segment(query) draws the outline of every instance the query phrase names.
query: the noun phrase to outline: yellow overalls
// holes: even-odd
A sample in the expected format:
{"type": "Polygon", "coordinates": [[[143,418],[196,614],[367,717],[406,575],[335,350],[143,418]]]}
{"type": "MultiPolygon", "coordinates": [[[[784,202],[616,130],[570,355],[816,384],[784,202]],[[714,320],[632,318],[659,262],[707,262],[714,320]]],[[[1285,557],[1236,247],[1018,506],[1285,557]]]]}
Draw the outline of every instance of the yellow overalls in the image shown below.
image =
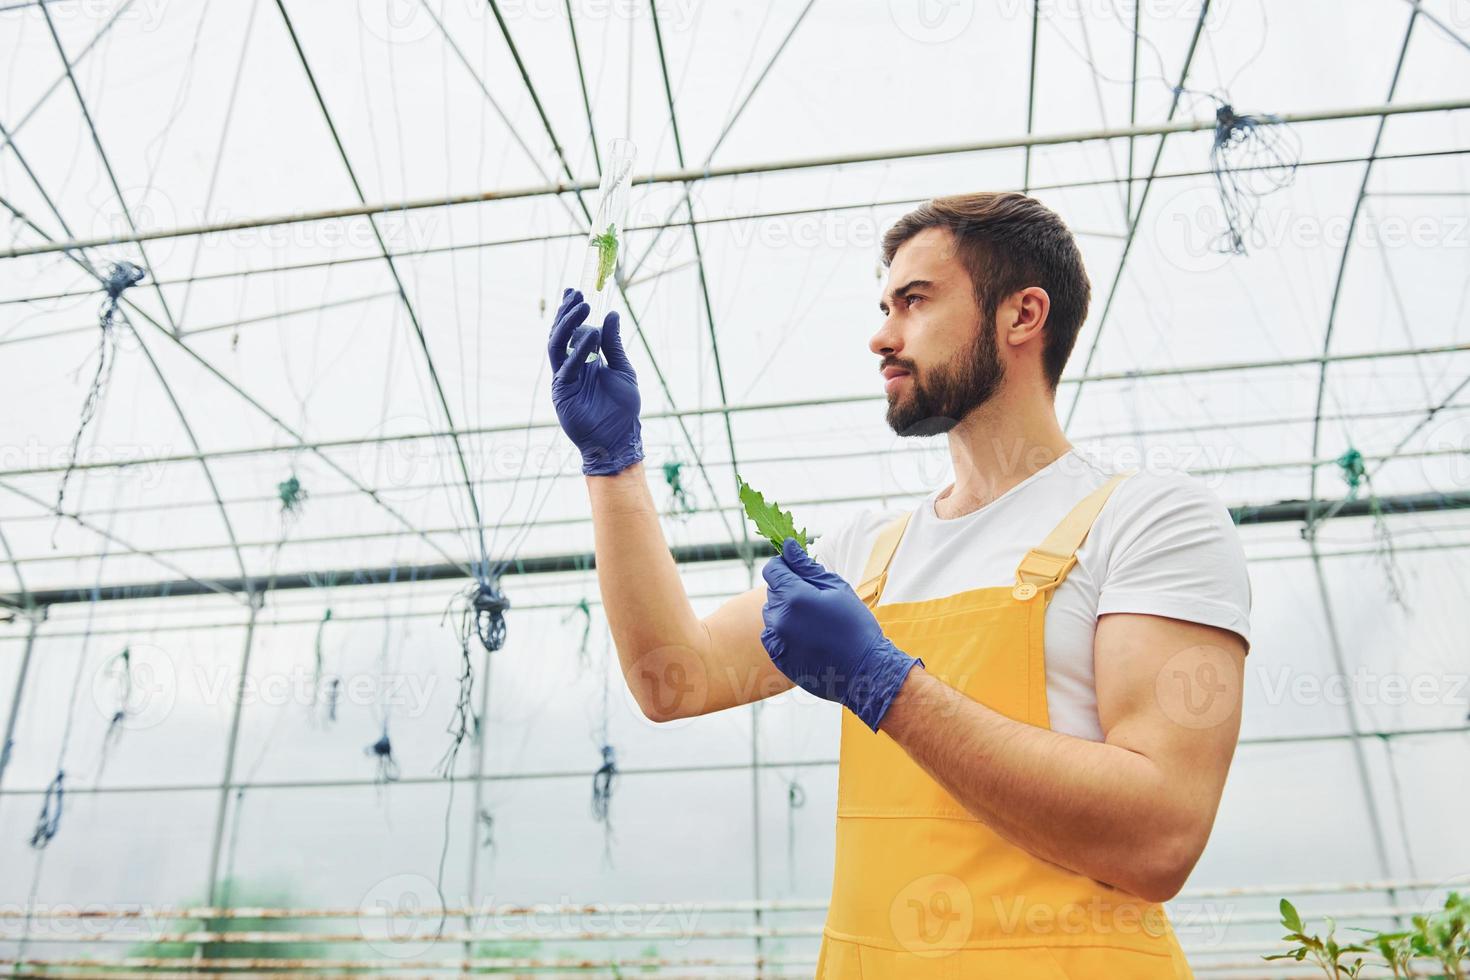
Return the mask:
{"type": "MultiPolygon", "coordinates": [[[[874,733],[848,711],[842,714],[834,883],[816,974],[819,980],[925,980],[942,977],[957,980],[1184,980],[1193,977],[1162,907],[1045,861],[1012,844],[969,813],[884,732],[874,733]]],[[[971,698],[1015,720],[1049,729],[1043,637],[1044,615],[1050,596],[1076,562],[1075,554],[1114,487],[1128,474],[1120,474],[1083,500],[1018,567],[1015,585],[975,589],[936,599],[878,604],[891,560],[908,521],[908,514],[884,528],[874,547],[857,591],[897,648],[923,659],[927,670],[971,698]]]]}

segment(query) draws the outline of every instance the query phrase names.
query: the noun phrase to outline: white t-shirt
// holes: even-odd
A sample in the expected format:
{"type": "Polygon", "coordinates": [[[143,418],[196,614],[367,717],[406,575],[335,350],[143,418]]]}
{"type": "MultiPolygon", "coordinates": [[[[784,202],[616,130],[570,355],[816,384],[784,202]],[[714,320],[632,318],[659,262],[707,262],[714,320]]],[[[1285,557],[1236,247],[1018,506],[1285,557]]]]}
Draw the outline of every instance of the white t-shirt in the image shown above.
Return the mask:
{"type": "MultiPolygon", "coordinates": [[[[1124,480],[1113,492],[1078,552],[1078,562],[1055,592],[1046,613],[1044,632],[1049,716],[1053,730],[1096,741],[1104,739],[1097,712],[1093,643],[1098,616],[1108,613],[1154,614],[1227,629],[1249,641],[1250,586],[1243,549],[1227,508],[1199,480],[1180,472],[1141,471],[1124,480]]],[[[944,486],[933,491],[914,512],[894,556],[880,602],[922,601],[973,589],[1013,584],[1017,565],[1031,547],[1038,546],[1071,509],[1113,474],[1072,450],[973,513],[950,519],[939,519],[933,507],[944,486]]],[[[905,511],[868,509],[820,537],[811,545],[811,554],[854,586],[858,583],[880,530],[905,511]]]]}

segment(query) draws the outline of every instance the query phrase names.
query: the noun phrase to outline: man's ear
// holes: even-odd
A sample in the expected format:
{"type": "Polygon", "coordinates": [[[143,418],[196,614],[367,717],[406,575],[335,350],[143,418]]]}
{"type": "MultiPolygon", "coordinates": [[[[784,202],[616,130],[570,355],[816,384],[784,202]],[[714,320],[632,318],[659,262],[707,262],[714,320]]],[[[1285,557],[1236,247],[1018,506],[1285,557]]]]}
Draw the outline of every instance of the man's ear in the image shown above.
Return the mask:
{"type": "Polygon", "coordinates": [[[1013,346],[1019,346],[1039,336],[1049,315],[1050,297],[1042,287],[1033,286],[1017,291],[1002,306],[1007,315],[1004,320],[1003,340],[1013,346]]]}

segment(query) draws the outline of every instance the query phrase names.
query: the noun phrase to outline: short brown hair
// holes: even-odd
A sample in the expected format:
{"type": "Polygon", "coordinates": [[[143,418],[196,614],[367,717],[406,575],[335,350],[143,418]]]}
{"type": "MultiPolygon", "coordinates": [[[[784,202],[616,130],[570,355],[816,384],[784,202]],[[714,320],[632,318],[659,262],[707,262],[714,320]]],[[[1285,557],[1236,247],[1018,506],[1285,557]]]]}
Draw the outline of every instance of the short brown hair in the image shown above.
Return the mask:
{"type": "Polygon", "coordinates": [[[900,218],[883,236],[883,263],[888,266],[901,245],[925,229],[937,227],[949,229],[957,240],[959,257],[972,278],[975,297],[987,322],[994,316],[1002,299],[1033,284],[1046,290],[1051,302],[1045,328],[1042,365],[1049,385],[1055,391],[1086,316],[1090,297],[1090,283],[1073,236],[1059,216],[1036,199],[1016,192],[988,192],[934,198],[900,218]]]}

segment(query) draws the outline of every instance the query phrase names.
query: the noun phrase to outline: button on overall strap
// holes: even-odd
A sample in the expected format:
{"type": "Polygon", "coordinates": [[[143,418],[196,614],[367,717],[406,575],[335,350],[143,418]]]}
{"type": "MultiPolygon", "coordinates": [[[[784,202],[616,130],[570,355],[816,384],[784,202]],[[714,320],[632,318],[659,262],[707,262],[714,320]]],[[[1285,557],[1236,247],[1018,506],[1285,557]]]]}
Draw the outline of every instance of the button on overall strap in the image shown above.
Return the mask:
{"type": "Polygon", "coordinates": [[[1076,553],[1086,538],[1098,515],[1117,486],[1136,471],[1130,470],[1115,475],[1081,501],[1053,530],[1039,546],[1030,550],[1018,565],[1012,596],[1023,602],[1057,587],[1077,562],[1076,553]]]}
{"type": "Polygon", "coordinates": [[[886,525],[881,532],[870,554],[861,580],[855,591],[861,600],[866,603],[877,598],[881,593],[893,555],[912,515],[910,511],[886,525]]]}

